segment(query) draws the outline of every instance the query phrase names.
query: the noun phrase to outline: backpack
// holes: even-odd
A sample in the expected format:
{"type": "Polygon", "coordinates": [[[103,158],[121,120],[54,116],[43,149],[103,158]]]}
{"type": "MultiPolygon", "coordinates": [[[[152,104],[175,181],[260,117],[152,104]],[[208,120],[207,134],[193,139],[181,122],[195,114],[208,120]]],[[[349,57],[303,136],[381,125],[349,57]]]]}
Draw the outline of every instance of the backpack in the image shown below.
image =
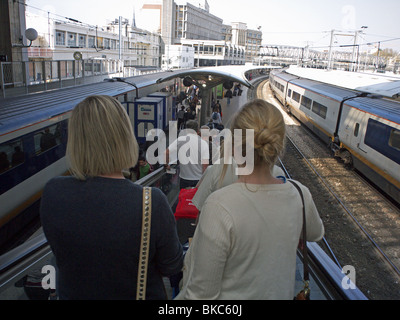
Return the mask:
{"type": "Polygon", "coordinates": [[[217,112],[214,112],[212,115],[212,119],[214,120],[218,120],[218,116],[217,112]]]}

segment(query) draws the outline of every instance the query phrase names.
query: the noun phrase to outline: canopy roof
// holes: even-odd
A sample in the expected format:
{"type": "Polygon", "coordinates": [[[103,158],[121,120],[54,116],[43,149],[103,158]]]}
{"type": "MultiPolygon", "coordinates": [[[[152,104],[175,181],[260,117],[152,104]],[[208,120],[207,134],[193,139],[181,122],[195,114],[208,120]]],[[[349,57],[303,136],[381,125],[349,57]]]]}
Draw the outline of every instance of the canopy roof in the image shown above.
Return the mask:
{"type": "Polygon", "coordinates": [[[183,78],[187,77],[191,79],[193,84],[200,86],[202,85],[207,87],[212,88],[227,81],[237,82],[247,87],[252,88],[251,84],[245,76],[246,72],[250,72],[251,70],[264,69],[271,69],[271,67],[266,67],[250,66],[242,65],[240,66],[230,66],[208,67],[180,71],[172,71],[171,75],[158,79],[157,82],[159,83],[173,79],[178,77],[183,78]]]}

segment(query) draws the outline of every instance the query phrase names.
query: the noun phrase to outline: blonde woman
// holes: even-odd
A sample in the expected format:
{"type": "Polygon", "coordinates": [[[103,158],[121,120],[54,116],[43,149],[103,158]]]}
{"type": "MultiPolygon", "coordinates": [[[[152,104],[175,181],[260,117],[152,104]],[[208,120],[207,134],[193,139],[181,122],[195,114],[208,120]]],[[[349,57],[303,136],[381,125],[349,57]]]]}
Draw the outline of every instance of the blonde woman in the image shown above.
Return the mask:
{"type": "MultiPolygon", "coordinates": [[[[44,232],[56,258],[58,282],[57,290],[61,299],[135,299],[142,220],[143,188],[124,178],[121,170],[134,166],[138,158],[138,146],[128,117],[122,105],[114,98],[107,96],[90,96],[75,107],[69,120],[67,154],[72,176],[54,178],[48,182],[44,190],[41,203],[41,219],[44,232]]],[[[166,299],[162,276],[175,274],[182,269],[182,250],[176,231],[174,218],[165,195],[158,189],[152,187],[152,216],[147,287],[147,299],[166,299]]]]}
{"type": "MultiPolygon", "coordinates": [[[[220,299],[224,300],[247,299],[293,299],[294,295],[296,260],[296,252],[302,228],[302,201],[296,188],[284,178],[277,178],[272,175],[273,167],[284,146],[285,126],[281,112],[274,106],[262,100],[256,100],[248,103],[238,112],[233,121],[231,130],[241,129],[243,133],[242,144],[246,144],[245,129],[254,130],[254,169],[250,174],[240,176],[236,182],[213,193],[208,197],[203,207],[198,224],[184,263],[183,287],[177,299],[220,299]]],[[[298,183],[301,187],[305,200],[307,223],[307,241],[318,241],[323,237],[324,228],[310,193],[306,187],[298,183]]]]}

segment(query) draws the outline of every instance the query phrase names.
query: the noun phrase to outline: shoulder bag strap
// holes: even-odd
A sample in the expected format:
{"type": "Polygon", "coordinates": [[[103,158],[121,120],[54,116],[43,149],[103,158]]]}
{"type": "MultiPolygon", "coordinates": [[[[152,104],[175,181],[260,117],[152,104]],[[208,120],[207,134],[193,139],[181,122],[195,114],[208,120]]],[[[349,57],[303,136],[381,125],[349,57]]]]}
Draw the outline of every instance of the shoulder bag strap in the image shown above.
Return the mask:
{"type": "Polygon", "coordinates": [[[141,242],[139,256],[138,274],[137,281],[137,289],[136,300],[145,300],[146,296],[147,271],[148,269],[148,259],[150,247],[151,213],[152,209],[151,188],[149,187],[143,187],[143,201],[142,205],[143,209],[142,222],[142,227],[141,242]]]}
{"type": "Polygon", "coordinates": [[[296,188],[299,191],[301,198],[303,206],[303,218],[302,239],[302,243],[303,261],[304,277],[303,275],[304,281],[309,281],[309,277],[308,256],[307,246],[306,235],[307,235],[306,228],[306,221],[305,204],[303,194],[301,189],[293,180],[289,180],[296,188]]]}

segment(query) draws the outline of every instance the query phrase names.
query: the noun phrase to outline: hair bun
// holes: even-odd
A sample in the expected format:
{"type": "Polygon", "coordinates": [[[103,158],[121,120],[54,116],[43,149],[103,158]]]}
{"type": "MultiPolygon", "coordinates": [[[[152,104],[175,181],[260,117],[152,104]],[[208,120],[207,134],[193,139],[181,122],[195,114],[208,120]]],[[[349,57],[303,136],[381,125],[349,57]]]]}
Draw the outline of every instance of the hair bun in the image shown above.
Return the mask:
{"type": "Polygon", "coordinates": [[[254,148],[256,149],[264,147],[265,145],[270,143],[271,141],[271,133],[269,129],[267,128],[262,128],[262,129],[255,132],[254,141],[255,143],[254,148]]]}
{"type": "MultiPolygon", "coordinates": [[[[246,103],[235,117],[232,126],[233,129],[251,129],[254,133],[254,142],[255,163],[266,163],[271,167],[284,149],[285,127],[284,119],[280,110],[271,104],[263,100],[257,99],[246,103]]],[[[247,142],[243,139],[243,145],[247,142]]]]}

